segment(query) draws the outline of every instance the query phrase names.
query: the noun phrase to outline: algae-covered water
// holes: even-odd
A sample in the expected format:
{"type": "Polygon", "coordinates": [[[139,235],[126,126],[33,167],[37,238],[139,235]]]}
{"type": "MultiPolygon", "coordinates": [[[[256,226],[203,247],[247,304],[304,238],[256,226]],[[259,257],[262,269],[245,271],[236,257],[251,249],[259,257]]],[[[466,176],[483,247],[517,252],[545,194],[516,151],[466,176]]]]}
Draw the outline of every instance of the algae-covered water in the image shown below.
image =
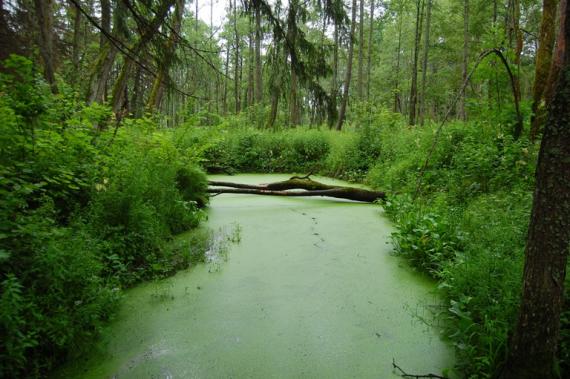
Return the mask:
{"type": "MultiPolygon", "coordinates": [[[[229,244],[226,261],[197,266],[160,284],[152,283],[142,285],[127,292],[119,316],[105,332],[101,341],[94,346],[92,355],[74,362],[57,376],[68,378],[397,378],[392,367],[393,359],[410,373],[441,373],[443,369],[453,365],[453,355],[450,348],[441,341],[437,331],[420,320],[430,317],[429,306],[437,302],[432,293],[434,284],[408,268],[404,262],[391,255],[388,237],[392,230],[379,206],[324,198],[286,198],[249,195],[220,195],[212,198],[207,225],[215,230],[233,230],[234,243],[229,244]]],[[[286,179],[286,175],[241,175],[232,177],[216,176],[216,180],[262,183],[286,179]]]]}

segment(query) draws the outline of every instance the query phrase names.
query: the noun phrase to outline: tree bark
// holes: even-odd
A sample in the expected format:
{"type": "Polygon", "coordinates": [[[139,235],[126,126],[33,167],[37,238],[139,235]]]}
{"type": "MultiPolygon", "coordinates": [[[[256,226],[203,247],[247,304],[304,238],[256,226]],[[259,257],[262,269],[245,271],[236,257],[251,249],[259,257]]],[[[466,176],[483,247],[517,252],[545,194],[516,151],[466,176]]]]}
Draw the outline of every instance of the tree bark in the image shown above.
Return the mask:
{"type": "MultiPolygon", "coordinates": [[[[288,54],[287,49],[285,49],[286,61],[289,56],[290,60],[289,66],[290,68],[290,88],[288,101],[289,103],[289,126],[295,126],[299,124],[298,99],[298,82],[292,57],[288,54]]],[[[289,3],[289,7],[287,21],[287,39],[292,47],[296,46],[296,18],[299,5],[296,0],[291,0],[289,3]]]]}
{"type": "Polygon", "coordinates": [[[400,87],[399,89],[400,81],[400,71],[401,49],[402,34],[403,12],[403,5],[401,1],[397,14],[398,14],[398,39],[396,55],[396,65],[394,79],[394,102],[393,113],[402,112],[400,93],[400,87]]]}
{"type": "Polygon", "coordinates": [[[249,107],[255,103],[254,93],[255,89],[255,80],[254,69],[255,61],[254,38],[254,33],[253,22],[254,20],[250,18],[250,30],[248,36],[248,49],[249,53],[248,60],[248,84],[247,101],[249,107]]]}
{"type": "Polygon", "coordinates": [[[414,50],[412,70],[411,86],[410,93],[409,116],[409,125],[416,125],[417,98],[417,76],[419,56],[419,48],[421,39],[423,4],[423,0],[416,0],[416,20],[415,35],[414,50]]]}
{"type": "Polygon", "coordinates": [[[163,96],[167,81],[169,77],[169,71],[176,52],[176,45],[181,28],[184,8],[184,0],[175,0],[174,21],[171,33],[164,49],[164,59],[159,64],[157,76],[155,77],[147,103],[147,110],[152,112],[158,110],[162,101],[163,96]]]}
{"type": "MultiPolygon", "coordinates": [[[[464,0],[463,29],[463,50],[462,73],[462,82],[466,82],[465,81],[467,77],[468,67],[469,39],[469,0],[464,0]]],[[[467,117],[466,112],[466,92],[464,92],[461,99],[459,112],[461,120],[466,121],[467,117]]]]}
{"type": "Polygon", "coordinates": [[[339,34],[338,25],[335,19],[334,24],[334,30],[333,63],[333,69],[331,87],[331,107],[333,110],[333,112],[329,112],[328,125],[330,129],[334,126],[337,121],[334,116],[338,116],[336,111],[337,107],[338,89],[338,54],[339,34]]]}
{"type": "MultiPolygon", "coordinates": [[[[141,33],[138,40],[134,44],[131,50],[138,53],[140,55],[144,50],[166,18],[168,11],[173,4],[175,0],[163,0],[160,5],[153,18],[147,25],[145,29],[141,33]]],[[[123,107],[126,96],[128,79],[133,66],[135,65],[134,57],[128,56],[124,56],[125,61],[113,88],[112,95],[112,110],[115,115],[119,115],[119,113],[123,107]]]]}
{"type": "Polygon", "coordinates": [[[536,185],[526,247],[522,297],[517,324],[510,342],[506,364],[499,376],[505,379],[516,379],[539,378],[548,379],[557,377],[555,370],[555,359],[559,340],[561,307],[563,303],[564,285],[568,252],[570,240],[570,192],[568,186],[570,182],[570,126],[567,122],[570,118],[570,50],[565,46],[570,37],[570,13],[566,0],[560,0],[560,29],[557,46],[557,55],[561,60],[560,65],[561,69],[548,115],[540,150],[536,174],[536,185]]]}
{"type": "Polygon", "coordinates": [[[44,77],[50,86],[52,93],[57,94],[58,90],[55,77],[55,60],[53,48],[53,0],[34,0],[35,10],[39,28],[40,41],[39,46],[40,54],[43,60],[44,72],[44,77]]]}
{"type": "Polygon", "coordinates": [[[350,32],[349,50],[348,53],[346,73],[344,83],[344,87],[339,115],[337,122],[336,129],[340,131],[344,122],[348,100],[350,83],[351,82],[353,57],[354,43],[355,36],[356,18],[356,9],[357,5],[356,0],[352,0],[352,12],[350,32]]]}
{"type": "Polygon", "coordinates": [[[79,72],[80,40],[81,34],[81,13],[78,7],[73,4],[69,4],[69,6],[73,11],[73,33],[72,52],[72,56],[73,72],[72,79],[73,85],[77,83],[79,72]]]}
{"type": "Polygon", "coordinates": [[[209,185],[208,192],[218,194],[226,193],[243,194],[250,194],[276,196],[289,196],[298,197],[325,196],[346,199],[363,202],[373,202],[386,199],[386,193],[351,187],[328,185],[315,181],[307,177],[292,177],[289,180],[261,185],[252,185],[237,183],[213,181],[209,181],[209,185]],[[300,191],[288,191],[290,190],[302,190],[300,191]],[[220,188],[222,187],[232,187],[230,188],[220,188]]]}
{"type": "Polygon", "coordinates": [[[530,139],[534,142],[539,133],[541,126],[544,122],[545,111],[545,106],[541,105],[547,84],[549,72],[552,60],[552,55],[555,39],[555,20],[556,16],[557,0],[543,0],[543,11],[542,15],[538,48],[535,67],[535,76],[533,88],[533,97],[531,123],[530,139]]]}
{"type": "Polygon", "coordinates": [[[367,59],[366,82],[367,91],[366,92],[366,97],[367,101],[370,101],[371,76],[371,67],[372,52],[374,51],[373,46],[374,21],[375,0],[370,0],[370,16],[369,33],[368,40],[367,59]]]}
{"type": "Polygon", "coordinates": [[[425,114],[426,92],[427,80],[428,62],[429,56],[430,34],[431,22],[432,0],[427,0],[426,21],[426,25],[424,46],[422,66],[422,76],[421,93],[419,99],[419,104],[420,124],[424,126],[425,114]]]}
{"type": "Polygon", "coordinates": [[[234,0],[233,14],[234,20],[233,19],[234,33],[234,40],[235,44],[234,49],[234,90],[235,112],[238,115],[240,111],[240,96],[239,92],[240,88],[240,79],[241,73],[240,64],[240,60],[239,33],[237,25],[237,15],[238,17],[237,8],[237,0],[234,0]]]}
{"type": "Polygon", "coordinates": [[[261,12],[259,6],[256,6],[255,11],[255,70],[256,68],[255,75],[255,95],[257,103],[263,103],[263,79],[262,70],[261,47],[262,36],[261,23],[261,12]]]}
{"type": "Polygon", "coordinates": [[[360,0],[359,17],[359,36],[358,45],[359,49],[358,54],[358,85],[357,92],[359,100],[364,100],[364,0],[360,0]]]}

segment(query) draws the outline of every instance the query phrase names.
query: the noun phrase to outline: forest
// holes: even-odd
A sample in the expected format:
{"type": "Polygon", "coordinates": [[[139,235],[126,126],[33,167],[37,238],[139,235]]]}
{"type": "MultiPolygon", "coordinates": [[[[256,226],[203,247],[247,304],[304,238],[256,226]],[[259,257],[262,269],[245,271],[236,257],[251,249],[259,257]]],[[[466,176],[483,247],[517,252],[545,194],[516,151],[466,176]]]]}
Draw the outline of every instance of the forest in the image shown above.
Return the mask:
{"type": "MultiPolygon", "coordinates": [[[[59,370],[86,357],[118,317],[133,288],[164,281],[209,263],[209,253],[220,239],[203,230],[226,208],[215,208],[233,190],[214,188],[219,180],[236,181],[244,174],[285,174],[314,195],[339,195],[337,184],[314,185],[313,177],[376,194],[369,201],[377,217],[389,219],[390,259],[402,259],[417,276],[426,277],[438,299],[424,322],[438,331],[454,358],[437,373],[419,372],[404,361],[389,361],[393,374],[403,377],[469,378],[570,378],[570,290],[566,273],[570,236],[570,25],[570,9],[564,0],[0,0],[0,378],[68,377],[59,370]]],[[[231,244],[258,238],[245,226],[226,238],[231,244]]],[[[256,194],[235,194],[236,205],[269,189],[247,183],[256,194]]],[[[327,377],[326,371],[289,375],[274,368],[275,377],[327,377]]],[[[237,369],[232,377],[266,377],[237,369]]],[[[384,373],[356,374],[350,376],[389,377],[384,373]]],[[[234,192],[247,193],[247,188],[234,183],[234,192]]],[[[207,371],[195,377],[224,377],[207,371]]]]}

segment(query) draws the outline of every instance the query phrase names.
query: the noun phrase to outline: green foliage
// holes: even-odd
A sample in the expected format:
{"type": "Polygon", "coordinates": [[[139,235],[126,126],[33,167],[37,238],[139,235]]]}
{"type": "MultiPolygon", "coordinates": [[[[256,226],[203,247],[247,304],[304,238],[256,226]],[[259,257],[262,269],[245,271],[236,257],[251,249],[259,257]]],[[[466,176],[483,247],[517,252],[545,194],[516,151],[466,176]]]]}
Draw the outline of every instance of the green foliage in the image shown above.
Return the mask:
{"type": "Polygon", "coordinates": [[[70,353],[79,353],[90,344],[102,325],[113,314],[122,286],[130,285],[144,278],[163,277],[200,260],[200,254],[192,249],[197,240],[189,240],[184,246],[170,242],[175,234],[197,226],[203,215],[199,208],[207,203],[205,174],[197,167],[196,155],[177,149],[170,134],[156,131],[153,120],[125,120],[115,135],[112,131],[97,132],[93,126],[105,126],[111,112],[105,105],[86,106],[78,102],[63,87],[60,95],[53,96],[37,74],[33,65],[25,58],[12,56],[4,64],[5,72],[0,75],[0,264],[0,377],[42,377],[70,353]]]}
{"type": "Polygon", "coordinates": [[[504,357],[508,334],[514,323],[519,300],[525,236],[529,219],[536,153],[526,140],[515,141],[489,123],[452,124],[443,130],[438,144],[425,171],[419,196],[413,201],[418,177],[435,135],[433,126],[422,128],[404,128],[395,126],[384,129],[381,145],[382,154],[367,179],[371,185],[389,189],[402,195],[392,194],[384,207],[394,222],[398,230],[392,235],[397,253],[410,259],[411,263],[439,280],[439,287],[448,305],[441,315],[446,321],[444,328],[448,337],[456,349],[458,360],[457,367],[464,377],[490,377],[504,357]]]}

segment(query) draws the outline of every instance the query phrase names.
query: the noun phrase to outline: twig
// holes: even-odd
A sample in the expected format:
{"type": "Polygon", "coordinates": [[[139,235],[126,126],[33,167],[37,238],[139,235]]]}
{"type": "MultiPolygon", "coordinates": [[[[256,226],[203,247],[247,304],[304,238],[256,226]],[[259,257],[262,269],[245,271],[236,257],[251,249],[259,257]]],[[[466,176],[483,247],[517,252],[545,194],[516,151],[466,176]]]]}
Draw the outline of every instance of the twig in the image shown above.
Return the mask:
{"type": "Polygon", "coordinates": [[[401,367],[397,365],[394,358],[393,359],[393,368],[399,370],[400,374],[403,378],[426,378],[445,379],[449,379],[449,378],[442,376],[434,374],[428,373],[430,374],[418,374],[420,375],[406,373],[401,367]]]}

